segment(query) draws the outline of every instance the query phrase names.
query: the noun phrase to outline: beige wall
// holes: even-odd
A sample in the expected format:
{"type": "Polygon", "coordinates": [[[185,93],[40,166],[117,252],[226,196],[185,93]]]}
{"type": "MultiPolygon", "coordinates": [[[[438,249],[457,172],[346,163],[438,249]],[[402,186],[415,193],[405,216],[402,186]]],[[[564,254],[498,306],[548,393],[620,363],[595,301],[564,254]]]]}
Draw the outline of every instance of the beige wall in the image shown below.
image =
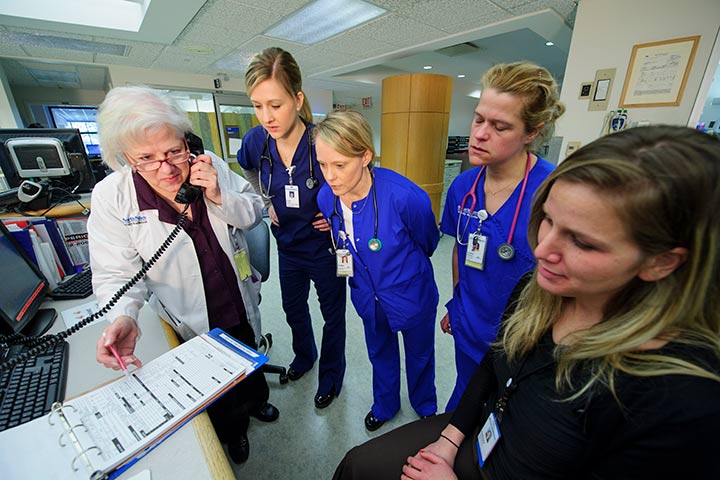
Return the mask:
{"type": "MultiPolygon", "coordinates": [[[[580,0],[560,99],[567,105],[567,111],[558,124],[556,134],[564,137],[561,153],[563,159],[567,141],[579,141],[584,145],[600,136],[604,117],[608,111],[588,112],[588,100],[578,100],[580,84],[584,82],[592,82],[598,69],[616,68],[617,72],[608,105],[609,111],[618,107],[633,45],[696,35],[701,37],[680,105],[675,107],[633,108],[628,111],[631,122],[641,120],[648,121],[652,124],[661,123],[687,125],[702,83],[720,26],[720,0],[580,0]]],[[[714,71],[717,65],[709,67],[714,71]]]]}

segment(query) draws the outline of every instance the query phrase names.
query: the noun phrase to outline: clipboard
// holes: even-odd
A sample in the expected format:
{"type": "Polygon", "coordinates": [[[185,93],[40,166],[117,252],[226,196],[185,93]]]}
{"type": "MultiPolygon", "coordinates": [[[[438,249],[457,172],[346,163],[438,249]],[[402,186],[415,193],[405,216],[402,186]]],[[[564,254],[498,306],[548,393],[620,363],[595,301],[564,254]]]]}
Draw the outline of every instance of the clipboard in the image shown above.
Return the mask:
{"type": "Polygon", "coordinates": [[[197,336],[160,356],[131,373],[61,404],[55,404],[49,414],[0,433],[0,478],[7,480],[38,478],[99,480],[115,478],[247,376],[267,362],[268,358],[238,341],[220,329],[216,330],[197,336]]]}

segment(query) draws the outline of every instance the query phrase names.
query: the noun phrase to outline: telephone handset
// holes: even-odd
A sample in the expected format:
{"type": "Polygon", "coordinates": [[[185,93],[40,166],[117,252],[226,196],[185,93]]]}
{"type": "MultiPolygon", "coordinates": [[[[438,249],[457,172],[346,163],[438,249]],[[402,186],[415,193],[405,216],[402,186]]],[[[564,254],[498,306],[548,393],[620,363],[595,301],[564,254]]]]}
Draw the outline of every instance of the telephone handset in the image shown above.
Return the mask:
{"type": "MultiPolygon", "coordinates": [[[[202,193],[201,187],[189,183],[189,177],[182,185],[178,191],[174,200],[177,203],[189,204],[195,201],[202,193]]],[[[204,153],[204,149],[202,141],[200,137],[189,131],[185,135],[186,144],[192,156],[190,162],[192,163],[193,158],[204,153]]]]}
{"type": "MultiPolygon", "coordinates": [[[[128,290],[145,277],[147,273],[167,249],[177,236],[187,220],[186,213],[190,204],[202,194],[201,188],[186,181],[181,187],[174,201],[186,204],[178,223],[150,259],[146,261],[138,272],[119,289],[107,303],[100,310],[85,318],[68,329],[57,334],[51,334],[38,337],[27,337],[18,333],[7,335],[0,335],[0,342],[8,344],[25,344],[29,349],[19,355],[0,363],[0,372],[12,369],[18,364],[45,351],[50,345],[59,343],[82,328],[90,324],[96,319],[106,314],[128,290]]],[[[188,131],[185,136],[189,150],[194,157],[204,152],[202,139],[188,131]]]]}

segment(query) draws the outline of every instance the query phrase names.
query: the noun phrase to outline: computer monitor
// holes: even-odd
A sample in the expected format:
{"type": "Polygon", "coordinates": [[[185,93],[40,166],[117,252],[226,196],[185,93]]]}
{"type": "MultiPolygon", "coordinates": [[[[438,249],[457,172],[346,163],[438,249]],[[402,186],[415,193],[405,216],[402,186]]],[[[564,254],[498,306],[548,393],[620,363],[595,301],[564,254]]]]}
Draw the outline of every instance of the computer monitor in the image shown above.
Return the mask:
{"type": "Polygon", "coordinates": [[[30,128],[26,129],[0,129],[0,166],[4,174],[9,187],[18,187],[25,177],[21,177],[17,167],[13,160],[8,142],[14,139],[55,139],[61,143],[70,169],[69,174],[60,176],[50,176],[41,172],[33,178],[51,178],[55,181],[60,182],[69,189],[75,189],[76,193],[86,193],[90,192],[96,181],[91,165],[87,156],[80,132],[76,129],[51,129],[30,128]]]}
{"type": "Polygon", "coordinates": [[[5,281],[0,291],[0,333],[8,334],[20,332],[27,335],[40,335],[49,329],[55,318],[57,312],[53,309],[40,309],[41,304],[45,301],[48,290],[48,282],[34,263],[28,257],[4,224],[0,220],[0,263],[3,267],[3,273],[6,278],[11,280],[5,281]]]}
{"type": "Polygon", "coordinates": [[[49,138],[33,137],[31,138],[14,138],[7,140],[5,144],[18,174],[22,178],[49,177],[59,177],[71,175],[71,168],[63,144],[56,138],[49,138]]]}

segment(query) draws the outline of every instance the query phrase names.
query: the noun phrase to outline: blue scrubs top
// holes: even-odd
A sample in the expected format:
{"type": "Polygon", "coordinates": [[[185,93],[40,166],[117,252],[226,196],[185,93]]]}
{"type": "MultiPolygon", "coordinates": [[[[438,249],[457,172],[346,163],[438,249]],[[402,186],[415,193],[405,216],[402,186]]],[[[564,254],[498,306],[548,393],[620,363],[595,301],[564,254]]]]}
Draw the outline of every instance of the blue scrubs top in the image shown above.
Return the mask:
{"type": "MultiPolygon", "coordinates": [[[[374,168],[374,188],[376,192],[378,228],[377,237],[382,243],[382,248],[374,253],[368,247],[368,241],[373,237],[376,211],[371,190],[366,198],[352,204],[355,248],[348,240],[344,246],[352,252],[354,267],[354,276],[349,279],[353,304],[363,320],[367,321],[375,317],[375,298],[379,302],[387,317],[392,332],[414,327],[430,317],[434,321],[439,297],[430,257],[436,249],[439,239],[439,233],[428,195],[408,179],[393,171],[381,168],[374,168]]],[[[333,235],[337,242],[341,228],[344,232],[342,207],[329,186],[325,184],[318,195],[318,205],[332,227],[333,235]]]]}
{"type": "Polygon", "coordinates": [[[307,128],[296,149],[291,164],[295,166],[293,174],[293,184],[298,185],[300,208],[287,208],[285,201],[285,185],[289,185],[289,175],[280,158],[275,141],[262,126],[257,126],[248,131],[243,138],[241,147],[237,153],[237,160],[243,168],[259,170],[259,175],[265,192],[269,191],[272,197],[271,201],[279,220],[280,228],[272,224],[271,229],[277,240],[278,249],[285,253],[292,254],[298,258],[312,258],[320,254],[327,255],[331,242],[328,232],[317,231],[312,225],[315,216],[319,211],[316,200],[320,188],[325,182],[319,167],[314,147],[308,140],[313,124],[306,124],[307,128]],[[310,160],[313,166],[313,175],[319,182],[318,186],[311,190],[306,187],[306,180],[310,175],[310,160]],[[272,182],[269,181],[272,162],[272,182]]]}
{"type": "Polygon", "coordinates": [[[479,363],[496,337],[500,320],[511,293],[521,276],[535,267],[535,259],[527,240],[527,231],[532,199],[536,189],[555,167],[539,157],[536,163],[531,169],[512,241],[516,253],[511,260],[502,260],[497,252],[499,246],[507,241],[522,186],[521,181],[506,202],[482,223],[481,231],[487,238],[484,269],[480,270],[465,265],[467,245],[461,245],[457,240],[467,243],[469,235],[476,232],[478,224],[478,213],[485,205],[484,189],[485,171],[478,183],[476,193],[477,199],[475,207],[469,212],[471,201],[470,197],[461,207],[463,197],[470,191],[481,166],[462,173],[455,179],[448,191],[440,228],[442,232],[456,238],[458,261],[459,283],[454,287],[453,297],[446,305],[449,315],[456,348],[479,363]]]}

